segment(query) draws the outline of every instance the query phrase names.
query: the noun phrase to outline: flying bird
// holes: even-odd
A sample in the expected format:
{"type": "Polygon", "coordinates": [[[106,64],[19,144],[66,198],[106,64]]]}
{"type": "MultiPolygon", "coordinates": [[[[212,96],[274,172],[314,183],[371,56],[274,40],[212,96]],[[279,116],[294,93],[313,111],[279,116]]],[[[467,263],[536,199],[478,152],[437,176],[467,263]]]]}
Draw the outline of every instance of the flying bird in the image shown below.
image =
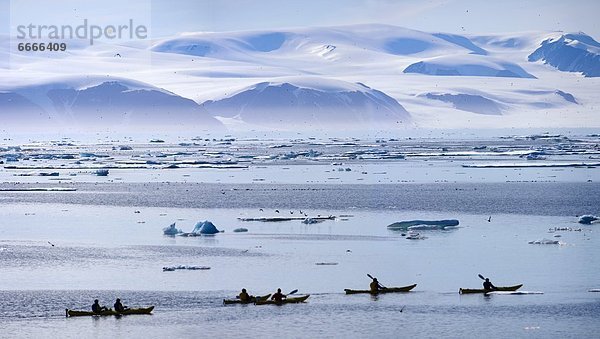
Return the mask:
{"type": "Polygon", "coordinates": [[[122,56],[118,53],[117,53],[113,56],[116,57],[120,57],[122,56]]]}
{"type": "Polygon", "coordinates": [[[276,213],[280,213],[279,210],[275,210],[276,213]]]}

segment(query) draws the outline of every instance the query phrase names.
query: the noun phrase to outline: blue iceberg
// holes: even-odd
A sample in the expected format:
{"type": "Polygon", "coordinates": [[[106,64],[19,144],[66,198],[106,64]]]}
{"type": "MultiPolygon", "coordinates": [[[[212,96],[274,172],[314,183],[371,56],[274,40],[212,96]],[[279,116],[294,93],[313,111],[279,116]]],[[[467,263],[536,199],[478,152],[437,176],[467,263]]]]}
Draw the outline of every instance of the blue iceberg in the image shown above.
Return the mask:
{"type": "Polygon", "coordinates": [[[183,232],[181,230],[176,228],[176,223],[172,223],[171,225],[163,229],[164,236],[165,235],[174,236],[181,233],[183,232]]]}
{"type": "Polygon", "coordinates": [[[212,222],[205,220],[206,221],[201,221],[196,224],[192,232],[190,233],[197,234],[201,234],[205,235],[206,234],[210,235],[211,234],[215,234],[220,232],[212,222]]]}

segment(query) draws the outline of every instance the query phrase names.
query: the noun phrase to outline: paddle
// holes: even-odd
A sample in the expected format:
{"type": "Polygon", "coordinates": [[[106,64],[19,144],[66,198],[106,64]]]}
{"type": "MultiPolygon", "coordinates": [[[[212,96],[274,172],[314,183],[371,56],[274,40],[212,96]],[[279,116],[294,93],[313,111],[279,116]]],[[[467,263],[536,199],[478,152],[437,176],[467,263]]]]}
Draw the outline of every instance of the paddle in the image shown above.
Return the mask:
{"type": "MultiPolygon", "coordinates": [[[[384,289],[388,288],[386,287],[380,283],[379,282],[378,280],[378,284],[380,288],[384,289]]],[[[369,274],[367,274],[368,277],[372,279],[375,279],[369,274]]]]}
{"type": "Polygon", "coordinates": [[[296,290],[293,290],[286,295],[291,295],[297,293],[298,291],[298,289],[294,289],[296,290]]]}
{"type": "Polygon", "coordinates": [[[480,274],[478,274],[478,277],[482,279],[483,280],[485,280],[484,276],[480,274]]]}

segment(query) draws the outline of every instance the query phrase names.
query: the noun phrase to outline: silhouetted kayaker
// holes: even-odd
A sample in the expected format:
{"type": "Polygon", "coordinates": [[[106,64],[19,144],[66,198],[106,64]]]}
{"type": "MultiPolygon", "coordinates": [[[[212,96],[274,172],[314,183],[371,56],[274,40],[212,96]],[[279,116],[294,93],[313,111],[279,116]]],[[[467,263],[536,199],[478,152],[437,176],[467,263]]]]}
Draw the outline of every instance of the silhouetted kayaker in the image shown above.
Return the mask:
{"type": "Polygon", "coordinates": [[[122,312],[126,310],[127,308],[126,306],[122,305],[121,300],[118,298],[117,298],[115,303],[114,304],[114,310],[117,312],[122,312]]]}
{"type": "Polygon", "coordinates": [[[498,289],[489,281],[489,277],[488,279],[487,277],[483,283],[483,286],[485,290],[490,291],[498,289]]]}
{"type": "Polygon", "coordinates": [[[245,288],[243,288],[238,296],[238,297],[242,302],[246,303],[251,301],[251,297],[247,292],[245,288]]]}
{"type": "Polygon", "coordinates": [[[282,302],[282,300],[286,298],[286,295],[282,294],[280,288],[278,288],[276,293],[272,295],[271,300],[274,300],[276,302],[282,302]]]}
{"type": "Polygon", "coordinates": [[[92,306],[92,312],[96,313],[100,313],[108,310],[106,307],[99,305],[99,300],[95,298],[94,303],[92,306]]]}
{"type": "Polygon", "coordinates": [[[370,291],[373,293],[377,293],[379,291],[380,287],[380,285],[377,279],[378,278],[373,278],[371,283],[370,284],[370,291]]]}

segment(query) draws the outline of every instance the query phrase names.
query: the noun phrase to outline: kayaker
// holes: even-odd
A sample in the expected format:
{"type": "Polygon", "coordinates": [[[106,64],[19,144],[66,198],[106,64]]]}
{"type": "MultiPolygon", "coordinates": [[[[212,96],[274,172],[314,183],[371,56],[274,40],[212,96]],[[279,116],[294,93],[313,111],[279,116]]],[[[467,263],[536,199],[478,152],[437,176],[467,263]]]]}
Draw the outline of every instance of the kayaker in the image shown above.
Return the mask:
{"type": "Polygon", "coordinates": [[[98,313],[100,313],[104,311],[108,311],[108,309],[106,307],[99,305],[99,300],[95,298],[94,303],[92,306],[92,312],[100,314],[98,313]]]}
{"type": "Polygon", "coordinates": [[[278,303],[282,302],[287,296],[281,293],[281,289],[279,288],[278,288],[276,293],[272,295],[271,300],[273,300],[278,303]]]}
{"type": "Polygon", "coordinates": [[[242,302],[247,303],[251,301],[251,297],[247,292],[245,288],[243,288],[238,296],[238,297],[242,302]]]}
{"type": "Polygon", "coordinates": [[[378,278],[373,278],[371,283],[370,284],[370,291],[373,293],[377,293],[380,289],[380,285],[377,279],[378,278]]]}
{"type": "Polygon", "coordinates": [[[117,312],[122,312],[126,310],[127,308],[126,306],[122,305],[121,300],[118,298],[117,298],[115,303],[114,304],[114,310],[117,312]]]}
{"type": "Polygon", "coordinates": [[[488,279],[487,277],[483,283],[484,290],[488,291],[492,291],[498,289],[489,281],[489,277],[488,279]]]}

